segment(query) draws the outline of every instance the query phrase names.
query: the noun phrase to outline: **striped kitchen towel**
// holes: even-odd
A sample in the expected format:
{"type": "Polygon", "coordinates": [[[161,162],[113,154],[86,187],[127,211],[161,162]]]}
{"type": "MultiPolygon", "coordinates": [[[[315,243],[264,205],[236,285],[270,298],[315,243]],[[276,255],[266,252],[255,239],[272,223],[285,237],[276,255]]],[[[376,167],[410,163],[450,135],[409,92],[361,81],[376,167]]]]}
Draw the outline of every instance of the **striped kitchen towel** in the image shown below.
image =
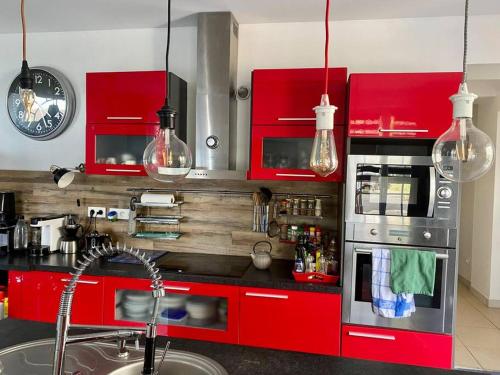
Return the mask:
{"type": "Polygon", "coordinates": [[[373,249],[372,256],[372,307],[374,313],[387,318],[406,318],[411,316],[415,311],[414,295],[409,293],[394,294],[391,289],[390,285],[391,267],[391,251],[388,249],[373,249]]]}

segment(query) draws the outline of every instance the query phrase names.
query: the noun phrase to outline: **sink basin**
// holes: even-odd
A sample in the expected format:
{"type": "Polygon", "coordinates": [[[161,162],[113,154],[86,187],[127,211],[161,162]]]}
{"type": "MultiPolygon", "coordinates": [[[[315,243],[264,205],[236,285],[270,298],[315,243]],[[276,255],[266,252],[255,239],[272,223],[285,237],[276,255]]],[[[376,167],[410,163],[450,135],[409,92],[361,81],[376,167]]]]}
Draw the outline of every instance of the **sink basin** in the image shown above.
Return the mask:
{"type": "MultiPolygon", "coordinates": [[[[65,375],[140,375],[142,370],[143,351],[130,349],[128,358],[118,358],[116,345],[103,343],[91,343],[89,344],[71,344],[67,346],[65,362],[65,375]]],[[[0,375],[52,375],[52,367],[54,340],[41,340],[10,347],[0,351],[0,375]]],[[[159,374],[180,375],[227,375],[226,370],[218,363],[206,357],[193,353],[172,350],[168,353],[159,374]]],[[[161,352],[157,351],[157,356],[161,357],[161,352]]]]}
{"type": "MultiPolygon", "coordinates": [[[[173,375],[177,374],[181,375],[205,375],[209,374],[218,375],[227,375],[226,370],[216,362],[206,357],[191,353],[178,351],[169,351],[161,368],[160,367],[159,375],[173,375]]],[[[125,366],[117,370],[110,373],[109,375],[137,375],[141,374],[143,364],[142,362],[125,366]]],[[[159,361],[156,361],[156,369],[159,361]]]]}

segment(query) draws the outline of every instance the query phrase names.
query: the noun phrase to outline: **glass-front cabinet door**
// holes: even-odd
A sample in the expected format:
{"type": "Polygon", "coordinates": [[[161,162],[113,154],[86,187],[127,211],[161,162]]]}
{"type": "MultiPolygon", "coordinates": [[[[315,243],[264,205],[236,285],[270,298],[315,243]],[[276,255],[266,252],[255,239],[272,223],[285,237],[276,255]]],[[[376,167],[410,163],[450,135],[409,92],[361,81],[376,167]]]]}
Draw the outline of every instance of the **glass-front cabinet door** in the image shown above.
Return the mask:
{"type": "Polygon", "coordinates": [[[275,126],[271,127],[263,126],[255,126],[252,130],[251,161],[250,179],[282,180],[323,181],[341,181],[343,177],[344,143],[344,128],[339,126],[334,127],[335,140],[339,161],[339,167],[333,174],[325,178],[318,175],[309,169],[309,161],[315,134],[315,126],[275,126]]]}
{"type": "MultiPolygon", "coordinates": [[[[170,282],[164,282],[165,296],[160,299],[158,318],[158,331],[160,335],[233,343],[237,342],[238,320],[238,288],[222,285],[170,282]]],[[[105,287],[105,325],[111,325],[137,327],[143,327],[150,321],[153,310],[153,300],[150,285],[150,281],[124,278],[106,278],[105,287]]]]}
{"type": "Polygon", "coordinates": [[[134,175],[142,176],[146,175],[143,165],[143,152],[147,145],[154,139],[154,135],[159,126],[152,124],[140,125],[132,124],[110,125],[97,125],[88,125],[87,130],[86,159],[86,165],[87,173],[92,174],[111,174],[134,175]]]}

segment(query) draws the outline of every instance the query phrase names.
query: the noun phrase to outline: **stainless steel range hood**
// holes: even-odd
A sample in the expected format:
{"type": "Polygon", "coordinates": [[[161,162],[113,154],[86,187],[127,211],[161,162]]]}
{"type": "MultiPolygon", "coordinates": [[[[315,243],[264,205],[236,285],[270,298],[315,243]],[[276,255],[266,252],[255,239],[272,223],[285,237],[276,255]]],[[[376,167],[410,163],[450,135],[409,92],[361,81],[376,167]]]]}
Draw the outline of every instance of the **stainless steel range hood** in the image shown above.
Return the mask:
{"type": "Polygon", "coordinates": [[[237,170],[237,109],[236,88],[238,53],[238,36],[239,26],[231,12],[217,12],[215,13],[202,13],[198,15],[197,47],[198,51],[197,74],[196,113],[196,143],[195,166],[187,178],[226,179],[245,179],[246,170],[237,170]]]}

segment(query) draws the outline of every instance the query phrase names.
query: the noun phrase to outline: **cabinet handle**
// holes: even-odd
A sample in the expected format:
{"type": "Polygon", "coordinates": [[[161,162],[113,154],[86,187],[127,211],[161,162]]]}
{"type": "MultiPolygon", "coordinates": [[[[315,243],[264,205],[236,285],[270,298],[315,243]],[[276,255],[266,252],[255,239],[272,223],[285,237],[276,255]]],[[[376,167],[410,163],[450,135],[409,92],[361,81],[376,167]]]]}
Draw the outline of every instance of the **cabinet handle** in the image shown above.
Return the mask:
{"type": "Polygon", "coordinates": [[[348,334],[350,336],[367,338],[378,339],[382,340],[395,341],[397,337],[390,335],[376,334],[372,334],[359,332],[355,332],[349,331],[348,334]]]}
{"type": "Polygon", "coordinates": [[[245,296],[252,297],[269,298],[272,299],[288,299],[288,295],[272,294],[260,293],[247,292],[246,291],[245,296]]]}
{"type": "Polygon", "coordinates": [[[106,172],[120,172],[141,173],[142,171],[143,170],[127,169],[122,169],[106,168],[106,172]]]}
{"type": "Polygon", "coordinates": [[[107,120],[143,120],[143,117],[125,116],[109,116],[108,115],[107,120]]]}
{"type": "Polygon", "coordinates": [[[179,291],[183,291],[188,292],[192,289],[189,287],[171,286],[164,286],[164,289],[166,290],[179,291]]]}
{"type": "Polygon", "coordinates": [[[317,175],[307,174],[295,174],[279,173],[274,174],[279,177],[300,177],[315,178],[316,176],[317,175]]]}
{"type": "Polygon", "coordinates": [[[317,119],[315,118],[284,118],[280,117],[279,119],[278,117],[278,121],[314,121],[317,119]]]}
{"type": "MultiPolygon", "coordinates": [[[[82,280],[77,280],[76,283],[80,284],[93,285],[97,285],[100,283],[97,281],[90,281],[82,280]]],[[[62,280],[61,278],[61,282],[69,282],[72,280],[63,278],[62,280]]]]}
{"type": "Polygon", "coordinates": [[[385,129],[379,128],[379,132],[386,133],[396,132],[399,133],[427,133],[430,131],[427,129],[385,129]]]}

